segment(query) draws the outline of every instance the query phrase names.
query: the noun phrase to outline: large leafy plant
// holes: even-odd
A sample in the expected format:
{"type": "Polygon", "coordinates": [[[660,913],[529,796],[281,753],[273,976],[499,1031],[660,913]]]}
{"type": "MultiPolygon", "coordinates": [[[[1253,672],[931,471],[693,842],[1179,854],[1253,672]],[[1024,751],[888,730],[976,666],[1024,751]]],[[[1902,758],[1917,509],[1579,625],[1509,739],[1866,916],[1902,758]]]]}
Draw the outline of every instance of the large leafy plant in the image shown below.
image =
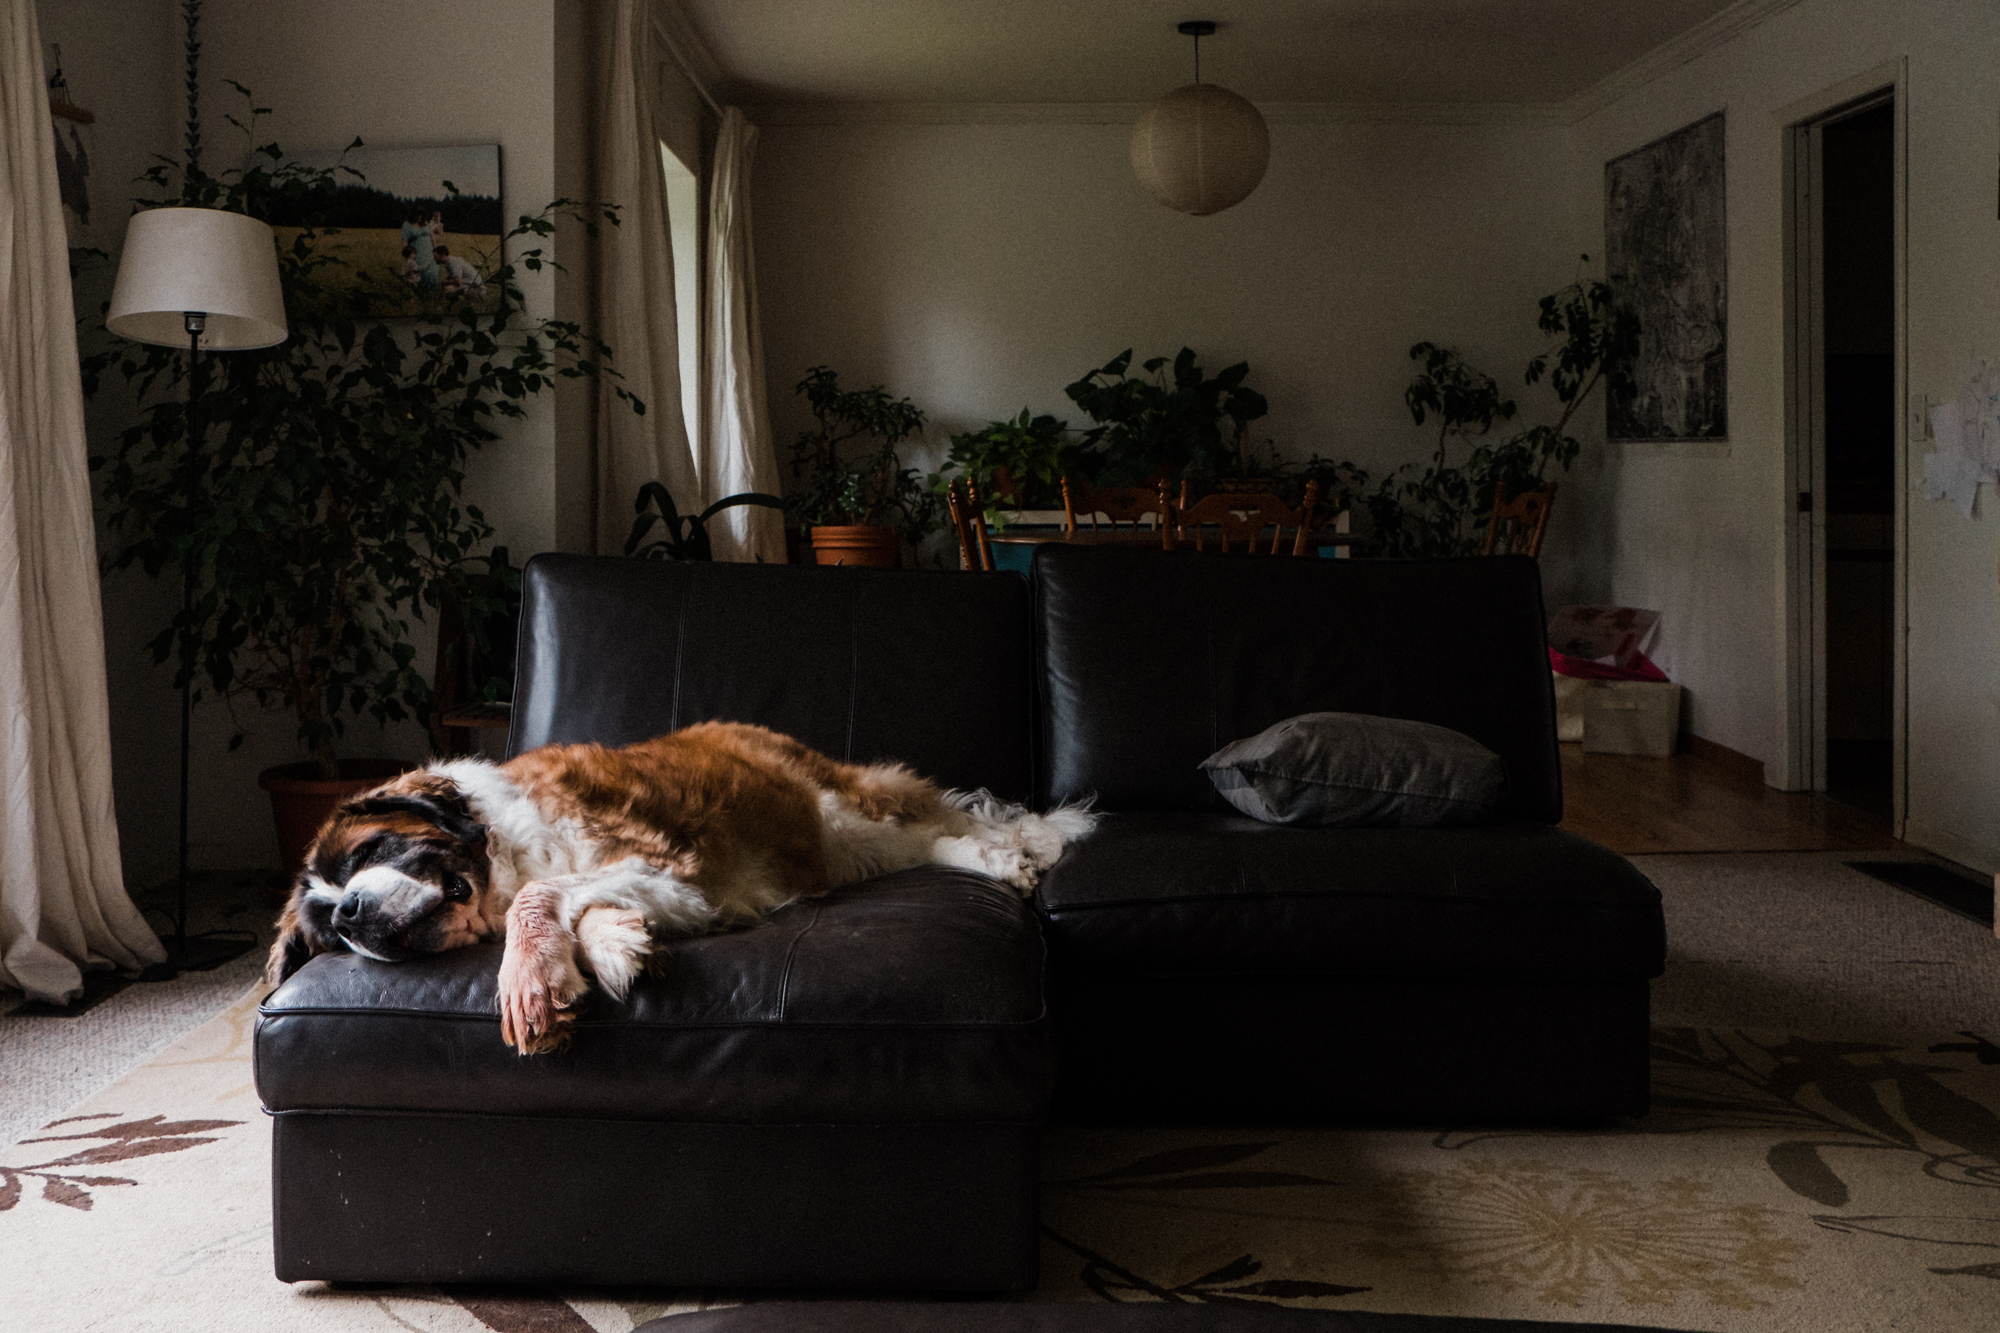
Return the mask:
{"type": "Polygon", "coordinates": [[[952,436],[943,469],[931,478],[931,489],[939,492],[951,481],[962,477],[976,487],[988,522],[996,528],[1005,527],[1005,513],[1011,509],[1048,508],[1061,505],[1064,475],[1086,475],[1095,468],[1079,443],[1069,437],[1067,423],[1024,407],[1018,417],[993,421],[976,430],[952,436]]]}
{"type": "Polygon", "coordinates": [[[836,372],[824,365],[810,368],[795,390],[806,398],[816,424],[800,433],[791,447],[791,469],[798,482],[787,502],[803,525],[876,525],[894,528],[904,541],[913,545],[937,528],[942,499],[924,483],[916,469],[903,466],[897,446],[921,432],[926,415],[907,398],[892,399],[881,384],[858,390],[841,390],[836,372]]]}
{"type": "Polygon", "coordinates": [[[1632,386],[1623,369],[1636,345],[1637,321],[1629,312],[1614,309],[1610,288],[1600,281],[1579,281],[1540,299],[1538,327],[1557,340],[1528,362],[1522,381],[1531,387],[1547,377],[1559,407],[1554,420],[1525,428],[1497,442],[1488,442],[1496,425],[1515,419],[1518,408],[1492,377],[1472,367],[1454,351],[1426,342],[1416,343],[1409,355],[1423,365],[1404,397],[1416,425],[1436,422],[1437,442],[1432,457],[1424,464],[1409,464],[1390,473],[1363,501],[1375,529],[1375,553],[1390,556],[1451,556],[1477,553],[1497,495],[1544,488],[1551,463],[1567,471],[1582,447],[1567,429],[1577,410],[1601,383],[1614,395],[1630,394],[1632,386]]]}
{"type": "Polygon", "coordinates": [[[1229,472],[1238,462],[1249,423],[1267,414],[1268,406],[1262,395],[1244,386],[1248,363],[1233,364],[1210,379],[1198,366],[1196,354],[1185,346],[1172,360],[1158,356],[1143,362],[1144,375],[1128,375],[1133,353],[1130,349],[1066,387],[1065,393],[1097,424],[1083,435],[1081,445],[1095,465],[1094,482],[1108,486],[1139,485],[1164,471],[1170,477],[1200,478],[1229,472]]]}
{"type": "MultiPolygon", "coordinates": [[[[84,359],[87,393],[114,367],[137,391],[139,419],[93,460],[113,540],[106,564],[158,574],[190,568],[193,601],[150,641],[155,661],[175,661],[176,683],[292,712],[298,740],[328,777],[338,773],[337,744],[350,717],[366,714],[384,722],[427,715],[432,687],[418,670],[410,625],[451,598],[474,628],[505,612],[504,596],[478,552],[494,534],[480,509],[461,500],[467,459],[560,378],[608,375],[608,349],[573,323],[528,318],[518,274],[554,266],[537,245],[486,276],[499,308],[389,321],[377,313],[402,308],[400,275],[355,270],[328,241],[339,229],[307,225],[279,250],[290,337],[276,348],[204,358],[190,380],[181,352],[114,342],[84,359]],[[186,401],[191,395],[206,428],[191,441],[186,401]]],[[[140,205],[223,208],[260,218],[321,216],[345,167],[322,171],[289,163],[276,143],[255,149],[256,167],[213,174],[165,163],[146,175],[163,192],[140,205]]],[[[506,242],[545,240],[561,216],[616,223],[616,209],[560,200],[516,223],[506,242]]],[[[645,406],[621,387],[617,394],[637,413],[645,406]]],[[[251,135],[259,110],[235,124],[251,135]]]]}

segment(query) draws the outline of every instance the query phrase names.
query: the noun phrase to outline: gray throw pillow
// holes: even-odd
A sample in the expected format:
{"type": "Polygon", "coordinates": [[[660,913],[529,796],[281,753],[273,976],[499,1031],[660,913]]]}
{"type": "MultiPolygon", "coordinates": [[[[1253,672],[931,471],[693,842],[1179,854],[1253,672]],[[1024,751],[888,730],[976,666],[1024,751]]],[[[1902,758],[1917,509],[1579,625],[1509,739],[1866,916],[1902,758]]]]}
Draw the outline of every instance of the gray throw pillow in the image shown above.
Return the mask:
{"type": "Polygon", "coordinates": [[[1217,791],[1241,812],[1268,823],[1330,827],[1370,826],[1429,827],[1476,822],[1490,817],[1500,802],[1506,774],[1501,757],[1460,732],[1417,721],[1350,713],[1318,712],[1291,717],[1254,736],[1224,746],[1202,763],[1217,791]]]}

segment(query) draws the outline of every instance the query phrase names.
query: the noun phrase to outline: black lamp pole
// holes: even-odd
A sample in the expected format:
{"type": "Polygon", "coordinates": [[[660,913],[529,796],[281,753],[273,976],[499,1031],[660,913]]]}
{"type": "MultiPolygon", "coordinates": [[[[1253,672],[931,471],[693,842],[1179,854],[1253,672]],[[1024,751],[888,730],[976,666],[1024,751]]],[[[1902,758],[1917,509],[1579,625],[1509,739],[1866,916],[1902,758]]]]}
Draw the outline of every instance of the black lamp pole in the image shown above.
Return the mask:
{"type": "MultiPolygon", "coordinates": [[[[254,940],[209,936],[188,937],[190,783],[192,652],[185,646],[181,656],[181,687],[177,893],[174,940],[166,962],[148,969],[146,974],[164,979],[186,971],[206,971],[237,957],[253,946],[254,940]]],[[[186,410],[187,446],[185,493],[189,519],[188,544],[183,557],[183,633],[191,623],[196,572],[196,549],[192,537],[201,477],[199,452],[202,440],[198,375],[202,359],[200,341],[206,325],[206,312],[187,311],[183,314],[188,340],[188,402],[186,410]]]]}

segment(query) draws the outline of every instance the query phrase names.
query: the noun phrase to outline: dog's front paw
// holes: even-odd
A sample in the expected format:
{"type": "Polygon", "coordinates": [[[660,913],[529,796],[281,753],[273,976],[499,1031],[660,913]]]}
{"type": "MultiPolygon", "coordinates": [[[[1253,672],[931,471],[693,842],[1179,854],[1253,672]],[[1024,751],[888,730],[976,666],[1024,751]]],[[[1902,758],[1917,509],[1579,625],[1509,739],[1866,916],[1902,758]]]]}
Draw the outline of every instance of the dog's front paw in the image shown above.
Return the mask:
{"type": "Polygon", "coordinates": [[[575,939],[560,920],[558,894],[533,884],[517,897],[508,914],[508,939],[497,981],[497,997],[503,1041],[525,1055],[551,1053],[566,1045],[575,1016],[571,1009],[586,987],[574,963],[575,939]]]}
{"type": "Polygon", "coordinates": [[[585,911],[578,921],[576,933],[582,961],[595,976],[600,987],[615,1000],[623,999],[636,978],[645,970],[651,942],[643,915],[635,910],[600,905],[585,911]]]}
{"type": "Polygon", "coordinates": [[[517,981],[510,985],[503,975],[499,1001],[503,1042],[525,1055],[554,1053],[566,1046],[574,1016],[565,1003],[546,987],[530,982],[517,981]]]}

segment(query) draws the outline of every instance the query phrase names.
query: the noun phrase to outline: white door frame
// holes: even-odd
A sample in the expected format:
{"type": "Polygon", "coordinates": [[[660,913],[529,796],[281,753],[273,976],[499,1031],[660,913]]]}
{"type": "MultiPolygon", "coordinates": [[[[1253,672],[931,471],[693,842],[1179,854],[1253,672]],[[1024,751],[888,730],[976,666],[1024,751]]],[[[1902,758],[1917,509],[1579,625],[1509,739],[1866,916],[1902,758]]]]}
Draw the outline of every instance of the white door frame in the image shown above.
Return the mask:
{"type": "MultiPolygon", "coordinates": [[[[1784,136],[1786,450],[1780,506],[1784,537],[1782,566],[1784,639],[1779,701],[1781,745],[1770,775],[1774,785],[1789,790],[1823,790],[1826,785],[1826,620],[1824,350],[1819,344],[1822,327],[1821,212],[1813,195],[1821,180],[1820,127],[1891,96],[1895,107],[1894,166],[1895,397],[1900,406],[1907,403],[1907,61],[1898,58],[1777,112],[1784,136]]],[[[1907,705],[1908,469],[1913,413],[1899,406],[1895,438],[1892,733],[1892,815],[1897,836],[1902,835],[1906,809],[1907,705]]]]}

